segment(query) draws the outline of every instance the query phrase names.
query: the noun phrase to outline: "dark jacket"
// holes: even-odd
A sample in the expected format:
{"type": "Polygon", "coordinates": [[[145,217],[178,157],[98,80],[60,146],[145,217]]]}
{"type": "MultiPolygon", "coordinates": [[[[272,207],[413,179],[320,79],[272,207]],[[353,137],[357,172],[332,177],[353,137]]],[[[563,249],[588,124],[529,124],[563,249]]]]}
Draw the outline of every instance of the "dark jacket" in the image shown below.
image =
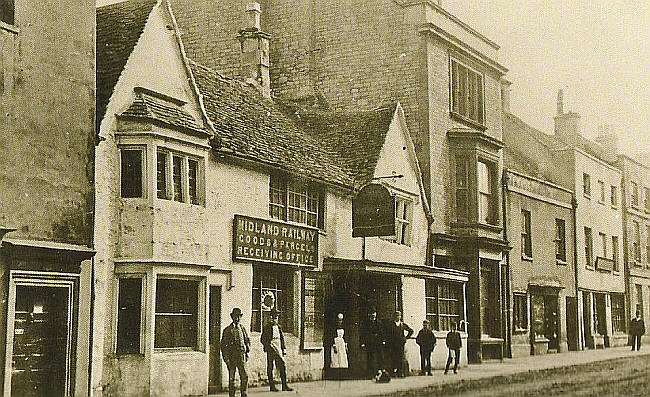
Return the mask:
{"type": "Polygon", "coordinates": [[[421,351],[432,351],[434,348],[436,343],[436,339],[435,335],[432,330],[426,328],[422,328],[419,332],[416,338],[416,342],[420,347],[421,351]]]}
{"type": "Polygon", "coordinates": [[[376,320],[374,321],[368,321],[365,326],[362,330],[361,337],[361,343],[365,345],[370,349],[379,348],[384,341],[384,333],[381,324],[376,320]]]}
{"type": "Polygon", "coordinates": [[[632,335],[638,335],[640,336],[645,334],[645,327],[643,319],[638,320],[635,318],[631,320],[630,329],[631,336],[632,335]]]}
{"type": "Polygon", "coordinates": [[[449,331],[446,337],[446,344],[449,349],[451,349],[456,350],[461,348],[462,344],[460,333],[457,331],[452,330],[450,331],[449,331]]]}
{"type": "Polygon", "coordinates": [[[221,342],[221,350],[224,361],[228,362],[230,359],[242,354],[250,352],[250,340],[246,329],[240,322],[239,326],[242,331],[245,352],[241,350],[241,346],[236,343],[236,333],[237,331],[233,322],[223,330],[221,342]]]}
{"type": "Polygon", "coordinates": [[[394,321],[390,321],[387,325],[386,332],[386,341],[391,345],[404,345],[407,339],[411,337],[414,331],[409,325],[403,322],[398,326],[396,325],[394,321]]]}
{"type": "MultiPolygon", "coordinates": [[[[271,351],[270,347],[273,335],[272,328],[273,324],[269,322],[269,323],[264,326],[261,334],[260,341],[262,345],[265,352],[271,351]]],[[[286,350],[285,340],[284,338],[283,331],[278,323],[278,327],[280,335],[281,347],[283,351],[286,350]]]]}

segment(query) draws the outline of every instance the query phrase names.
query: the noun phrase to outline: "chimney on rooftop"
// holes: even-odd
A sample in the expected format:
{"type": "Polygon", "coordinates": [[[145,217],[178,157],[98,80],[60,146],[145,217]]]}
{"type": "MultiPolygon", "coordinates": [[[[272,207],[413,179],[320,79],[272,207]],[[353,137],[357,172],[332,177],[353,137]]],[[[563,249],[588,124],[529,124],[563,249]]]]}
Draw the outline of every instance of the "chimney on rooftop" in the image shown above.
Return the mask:
{"type": "Polygon", "coordinates": [[[611,125],[607,124],[603,125],[598,125],[598,134],[595,140],[598,143],[607,151],[614,155],[618,155],[618,140],[616,132],[613,129],[611,125]]]}
{"type": "Polygon", "coordinates": [[[570,111],[564,114],[563,92],[560,88],[558,92],[557,101],[557,113],[554,119],[555,123],[555,127],[554,131],[556,136],[565,142],[570,145],[575,145],[577,136],[580,132],[580,114],[570,111]]]}
{"type": "Polygon", "coordinates": [[[241,63],[243,75],[246,82],[258,88],[263,97],[270,99],[271,95],[270,86],[270,78],[269,69],[270,65],[269,56],[269,43],[270,35],[261,30],[261,5],[257,2],[249,2],[246,7],[247,22],[249,26],[239,31],[238,37],[241,47],[241,63]]]}

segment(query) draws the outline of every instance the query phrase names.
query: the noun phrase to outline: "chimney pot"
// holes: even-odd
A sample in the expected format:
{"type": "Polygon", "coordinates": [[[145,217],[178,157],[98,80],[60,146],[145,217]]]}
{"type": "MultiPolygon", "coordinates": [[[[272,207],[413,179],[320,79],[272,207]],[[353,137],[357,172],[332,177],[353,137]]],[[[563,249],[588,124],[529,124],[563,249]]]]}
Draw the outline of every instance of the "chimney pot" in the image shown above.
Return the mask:
{"type": "Polygon", "coordinates": [[[261,30],[261,7],[260,3],[256,2],[249,2],[246,7],[246,12],[248,20],[248,27],[257,30],[261,30]]]}

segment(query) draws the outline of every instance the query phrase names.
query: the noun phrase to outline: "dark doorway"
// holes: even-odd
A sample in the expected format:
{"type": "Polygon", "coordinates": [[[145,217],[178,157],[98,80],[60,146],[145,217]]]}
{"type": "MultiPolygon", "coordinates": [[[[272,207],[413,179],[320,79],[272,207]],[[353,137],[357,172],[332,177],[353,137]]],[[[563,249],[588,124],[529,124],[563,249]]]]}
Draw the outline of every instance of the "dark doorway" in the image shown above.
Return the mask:
{"type": "Polygon", "coordinates": [[[601,335],[607,335],[606,314],[606,295],[601,293],[594,293],[595,309],[595,320],[596,332],[601,335]]]}
{"type": "Polygon", "coordinates": [[[213,394],[221,391],[221,370],[220,347],[221,325],[221,286],[210,286],[209,309],[209,366],[208,393],[213,394]]]}
{"type": "Polygon", "coordinates": [[[16,290],[11,383],[11,396],[20,397],[58,397],[67,395],[70,382],[72,349],[71,342],[71,314],[69,298],[69,287],[46,287],[17,285],[16,290]]]}
{"type": "Polygon", "coordinates": [[[592,314],[591,305],[591,294],[587,292],[583,292],[583,301],[582,299],[583,307],[583,334],[585,346],[589,348],[595,348],[593,337],[591,330],[591,318],[592,314]]]}
{"type": "Polygon", "coordinates": [[[570,297],[566,296],[566,313],[567,331],[567,335],[568,349],[572,351],[578,350],[578,341],[577,334],[578,336],[577,305],[577,297],[570,297]]]}
{"type": "Polygon", "coordinates": [[[548,345],[549,351],[557,352],[559,347],[558,342],[559,333],[558,320],[558,299],[557,295],[544,295],[544,335],[549,340],[548,345]]]}

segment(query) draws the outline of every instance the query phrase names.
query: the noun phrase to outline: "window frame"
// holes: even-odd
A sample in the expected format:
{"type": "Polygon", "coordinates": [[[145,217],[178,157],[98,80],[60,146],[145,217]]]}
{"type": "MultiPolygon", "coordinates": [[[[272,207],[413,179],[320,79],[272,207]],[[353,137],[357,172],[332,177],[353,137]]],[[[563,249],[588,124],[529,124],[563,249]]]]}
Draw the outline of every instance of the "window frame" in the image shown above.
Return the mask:
{"type": "Polygon", "coordinates": [[[645,212],[650,212],[650,188],[646,187],[643,187],[643,204],[645,212]]]}
{"type": "Polygon", "coordinates": [[[1,23],[9,25],[13,27],[15,26],[15,0],[6,0],[0,3],[0,5],[3,5],[7,7],[0,7],[0,22],[1,23]],[[6,12],[9,16],[4,16],[6,12]]]}
{"type": "Polygon", "coordinates": [[[467,222],[470,218],[470,186],[469,188],[470,180],[470,159],[465,156],[455,156],[455,198],[456,218],[458,222],[467,222]],[[464,200],[464,204],[460,202],[464,200]]]}
{"type": "Polygon", "coordinates": [[[481,157],[476,161],[476,179],[477,187],[476,191],[477,199],[477,206],[478,222],[484,224],[494,226],[498,226],[499,220],[498,198],[499,198],[498,186],[497,163],[481,157]],[[482,192],[481,173],[482,166],[478,164],[483,164],[487,173],[487,185],[489,188],[489,192],[482,192]],[[482,197],[487,197],[487,214],[483,214],[483,202],[482,197]]]}
{"type": "Polygon", "coordinates": [[[566,245],[566,223],[564,219],[556,218],[555,221],[555,236],[554,243],[555,241],[556,259],[556,263],[561,264],[567,264],[566,245]]]}
{"type": "Polygon", "coordinates": [[[620,272],[619,261],[619,237],[617,236],[612,236],[612,249],[613,271],[616,272],[620,272]]]}
{"type": "Polygon", "coordinates": [[[591,197],[591,178],[590,174],[583,172],[583,195],[588,198],[590,199],[591,197]]]}
{"type": "Polygon", "coordinates": [[[425,318],[430,321],[432,328],[437,331],[446,331],[450,328],[443,328],[443,321],[445,327],[453,321],[458,325],[461,320],[464,320],[463,295],[462,283],[444,280],[432,279],[427,278],[425,281],[425,318]],[[450,296],[448,296],[440,297],[443,295],[443,286],[446,286],[450,296]],[[451,308],[453,304],[450,302],[455,302],[457,313],[452,313],[451,308]],[[446,307],[446,309],[444,313],[441,312],[441,307],[446,307]],[[433,295],[429,294],[433,289],[433,295]],[[441,321],[441,317],[446,320],[441,321]],[[432,307],[433,311],[428,310],[432,307]],[[451,296],[456,294],[456,297],[451,296]]]}
{"type": "Polygon", "coordinates": [[[201,325],[204,319],[202,311],[205,307],[205,295],[204,291],[205,287],[205,280],[198,278],[189,276],[160,274],[156,276],[156,285],[153,300],[153,345],[154,351],[202,351],[202,347],[201,338],[203,333],[201,325]],[[172,317],[181,316],[185,313],[167,312],[158,312],[158,304],[159,292],[164,296],[176,296],[170,293],[170,288],[163,289],[160,284],[162,280],[196,284],[195,311],[194,315],[190,314],[188,317],[194,317],[194,346],[175,346],[165,347],[157,346],[156,330],[158,329],[158,316],[163,316],[172,317]]]}
{"type": "Polygon", "coordinates": [[[632,229],[633,227],[632,233],[633,237],[632,242],[632,255],[633,261],[635,265],[640,266],[641,262],[641,248],[640,246],[641,242],[641,238],[640,223],[634,219],[632,222],[632,229]]]}
{"type": "Polygon", "coordinates": [[[395,234],[392,236],[380,236],[381,239],[397,244],[410,247],[412,243],[413,219],[415,203],[415,200],[409,197],[402,195],[396,194],[394,195],[395,201],[395,234]],[[404,232],[403,228],[405,225],[408,232],[408,236],[406,240],[404,238],[404,232]],[[403,211],[398,211],[400,204],[404,204],[403,211]],[[400,216],[400,212],[406,212],[403,218],[400,216]]]}
{"type": "Polygon", "coordinates": [[[156,180],[156,198],[160,200],[164,200],[200,206],[205,206],[205,178],[203,157],[190,154],[167,148],[159,145],[155,150],[156,154],[156,168],[155,172],[156,180]],[[160,179],[159,167],[161,155],[165,157],[164,185],[166,190],[163,198],[160,195],[160,179]],[[190,162],[196,163],[196,168],[194,196],[192,196],[192,190],[190,184],[190,162]],[[177,197],[175,160],[180,159],[180,181],[180,197],[177,197]]]}
{"type": "Polygon", "coordinates": [[[280,318],[280,323],[285,333],[295,334],[294,296],[295,291],[294,272],[291,268],[280,266],[272,266],[261,264],[254,264],[251,291],[251,315],[250,332],[261,332],[263,327],[269,319],[270,309],[262,308],[262,300],[268,291],[273,292],[274,298],[274,307],[281,313],[280,318]],[[275,277],[274,283],[275,287],[264,286],[264,282],[271,277],[275,277]],[[279,290],[282,294],[277,294],[279,290]]]}
{"type": "Polygon", "coordinates": [[[610,185],[610,190],[611,198],[610,196],[611,207],[613,208],[617,208],[618,206],[618,190],[617,186],[613,185],[610,185]]]}
{"type": "Polygon", "coordinates": [[[604,181],[600,180],[598,180],[597,183],[599,187],[599,197],[598,202],[601,204],[605,204],[605,185],[604,181]]]}
{"type": "Polygon", "coordinates": [[[451,55],[449,63],[449,85],[450,89],[449,110],[451,115],[463,121],[479,127],[485,130],[486,120],[485,91],[485,74],[472,67],[456,58],[451,55]],[[464,69],[465,79],[461,80],[461,68],[464,69]]]}
{"type": "Polygon", "coordinates": [[[146,274],[133,274],[120,274],[116,275],[115,284],[115,311],[113,348],[113,352],[117,355],[144,355],[145,333],[144,331],[145,327],[146,313],[145,309],[146,295],[146,274]],[[140,304],[139,309],[140,313],[138,337],[138,347],[137,351],[120,351],[120,294],[121,280],[130,280],[140,279],[140,304]]]}
{"type": "Polygon", "coordinates": [[[592,269],[594,268],[593,241],[593,230],[585,225],[584,230],[584,250],[586,263],[586,267],[592,269]]]}
{"type": "MultiPolygon", "coordinates": [[[[147,171],[146,168],[146,146],[126,145],[117,147],[119,151],[120,177],[120,192],[119,194],[121,199],[142,199],[147,197],[146,180],[147,171]],[[125,188],[124,152],[140,152],[140,186],[139,195],[126,196],[124,192],[125,188]]],[[[133,171],[133,175],[137,174],[133,171]]]]}
{"type": "Polygon", "coordinates": [[[613,293],[610,296],[612,329],[612,333],[615,334],[626,333],[626,321],[625,298],[625,294],[613,293]]]}
{"type": "Polygon", "coordinates": [[[630,204],[632,208],[638,209],[639,207],[639,191],[638,184],[634,181],[630,181],[630,204]]]}
{"type": "Polygon", "coordinates": [[[521,251],[522,259],[528,260],[532,260],[532,233],[531,226],[532,218],[531,211],[525,209],[521,209],[521,251]]]}
{"type": "Polygon", "coordinates": [[[285,174],[275,173],[269,174],[269,193],[268,198],[269,218],[297,225],[317,228],[321,230],[325,230],[325,199],[326,195],[325,188],[321,185],[308,180],[297,179],[285,174]],[[290,219],[291,210],[295,213],[304,213],[305,222],[290,219]],[[297,206],[291,204],[291,195],[294,195],[293,202],[296,203],[296,196],[301,205],[304,197],[305,207],[297,206]],[[310,202],[316,205],[316,210],[310,209],[310,202]],[[310,224],[308,219],[315,219],[315,224],[310,224]],[[303,186],[304,190],[298,190],[303,186]],[[278,201],[273,201],[277,197],[278,201]]]}

